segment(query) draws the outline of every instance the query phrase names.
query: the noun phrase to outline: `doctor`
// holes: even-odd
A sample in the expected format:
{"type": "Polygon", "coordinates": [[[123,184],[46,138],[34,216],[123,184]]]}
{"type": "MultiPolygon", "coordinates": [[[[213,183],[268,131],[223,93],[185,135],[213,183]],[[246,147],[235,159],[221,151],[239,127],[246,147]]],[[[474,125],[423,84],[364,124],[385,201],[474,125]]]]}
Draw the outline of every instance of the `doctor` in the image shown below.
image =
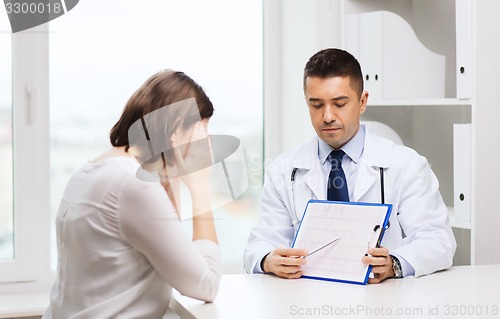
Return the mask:
{"type": "Polygon", "coordinates": [[[397,145],[386,139],[377,136],[360,124],[360,116],[365,112],[369,93],[363,90],[363,78],[359,62],[348,52],[337,49],[325,49],[312,56],[306,64],[304,72],[304,92],[312,123],[317,135],[310,142],[293,152],[281,155],[270,164],[266,171],[261,203],[261,215],[257,225],[252,229],[244,256],[245,269],[249,273],[272,273],[283,278],[298,278],[302,275],[301,266],[307,262],[307,258],[296,258],[308,254],[304,249],[290,247],[299,225],[301,216],[309,199],[327,199],[330,170],[337,165],[330,157],[332,150],[343,150],[343,156],[339,160],[344,176],[341,184],[346,183],[345,194],[351,202],[389,203],[393,205],[389,228],[384,236],[383,247],[370,249],[369,256],[359,257],[363,263],[372,265],[373,278],[369,278],[369,283],[378,283],[388,278],[410,276],[422,276],[451,266],[456,247],[456,242],[450,226],[446,207],[439,192],[439,184],[426,159],[408,147],[397,145]]]}

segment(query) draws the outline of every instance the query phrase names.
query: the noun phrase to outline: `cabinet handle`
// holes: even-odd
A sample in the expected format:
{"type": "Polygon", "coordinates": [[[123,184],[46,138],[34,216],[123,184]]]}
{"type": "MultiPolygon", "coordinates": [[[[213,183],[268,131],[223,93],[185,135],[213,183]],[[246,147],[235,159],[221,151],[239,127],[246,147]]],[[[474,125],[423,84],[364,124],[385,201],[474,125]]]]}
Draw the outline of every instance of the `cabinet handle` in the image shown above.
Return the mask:
{"type": "Polygon", "coordinates": [[[36,98],[36,90],[32,83],[28,82],[25,86],[26,103],[27,107],[27,116],[28,122],[29,124],[33,124],[37,119],[36,98]]]}

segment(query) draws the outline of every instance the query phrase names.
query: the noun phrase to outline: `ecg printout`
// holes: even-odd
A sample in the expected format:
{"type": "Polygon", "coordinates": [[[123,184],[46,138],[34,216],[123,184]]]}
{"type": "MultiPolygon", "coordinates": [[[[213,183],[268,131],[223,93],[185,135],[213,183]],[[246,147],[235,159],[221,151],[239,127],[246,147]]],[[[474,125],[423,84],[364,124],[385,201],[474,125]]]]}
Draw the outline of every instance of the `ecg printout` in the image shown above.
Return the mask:
{"type": "Polygon", "coordinates": [[[321,201],[310,201],[307,206],[298,232],[292,246],[305,249],[311,251],[338,237],[342,237],[339,241],[320,250],[307,258],[307,264],[302,267],[304,276],[361,283],[365,282],[369,266],[362,263],[361,258],[366,254],[369,247],[375,247],[387,214],[387,221],[390,214],[391,205],[356,203],[348,203],[321,201]]]}

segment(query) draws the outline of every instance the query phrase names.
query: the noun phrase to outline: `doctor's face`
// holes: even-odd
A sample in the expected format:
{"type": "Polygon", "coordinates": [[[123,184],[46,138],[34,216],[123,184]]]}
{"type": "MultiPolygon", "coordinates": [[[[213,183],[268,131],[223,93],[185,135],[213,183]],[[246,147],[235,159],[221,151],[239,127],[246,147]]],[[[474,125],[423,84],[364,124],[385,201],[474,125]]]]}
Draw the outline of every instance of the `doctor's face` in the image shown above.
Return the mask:
{"type": "Polygon", "coordinates": [[[351,139],[358,132],[360,124],[360,116],[365,112],[368,94],[365,90],[359,98],[356,92],[351,86],[349,77],[333,77],[327,78],[309,77],[306,79],[305,92],[305,96],[309,111],[312,124],[319,138],[334,148],[339,149],[351,139]]]}

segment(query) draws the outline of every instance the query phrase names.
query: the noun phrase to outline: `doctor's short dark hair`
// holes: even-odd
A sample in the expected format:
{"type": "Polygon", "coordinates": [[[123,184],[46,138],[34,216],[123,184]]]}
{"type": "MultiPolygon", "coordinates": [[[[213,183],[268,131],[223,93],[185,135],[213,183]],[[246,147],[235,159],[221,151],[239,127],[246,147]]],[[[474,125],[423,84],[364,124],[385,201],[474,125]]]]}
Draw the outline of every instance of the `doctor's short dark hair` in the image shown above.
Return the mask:
{"type": "MultiPolygon", "coordinates": [[[[166,123],[157,123],[167,128],[164,132],[166,135],[165,142],[170,143],[170,137],[177,129],[181,124],[184,128],[188,128],[201,118],[202,119],[210,118],[213,114],[214,110],[212,103],[200,85],[183,72],[170,70],[163,70],[148,78],[132,95],[127,102],[122,113],[120,118],[112,128],[110,132],[110,141],[112,146],[119,147],[125,146],[126,152],[130,147],[129,134],[129,130],[133,123],[139,120],[144,121],[144,116],[165,106],[181,101],[192,98],[196,100],[197,109],[186,107],[178,108],[166,118],[166,123]]],[[[166,158],[166,163],[170,164],[173,158],[173,152],[165,152],[166,158]]],[[[159,158],[155,157],[148,160],[142,159],[146,162],[153,162],[159,158]]],[[[166,145],[166,149],[170,149],[170,145],[166,145]]]]}
{"type": "Polygon", "coordinates": [[[308,61],[305,66],[304,71],[303,84],[305,93],[306,87],[306,81],[307,77],[316,77],[324,79],[334,77],[349,77],[350,79],[351,86],[357,94],[359,99],[363,91],[363,78],[361,68],[359,62],[349,52],[335,48],[327,48],[315,53],[308,61]]]}

